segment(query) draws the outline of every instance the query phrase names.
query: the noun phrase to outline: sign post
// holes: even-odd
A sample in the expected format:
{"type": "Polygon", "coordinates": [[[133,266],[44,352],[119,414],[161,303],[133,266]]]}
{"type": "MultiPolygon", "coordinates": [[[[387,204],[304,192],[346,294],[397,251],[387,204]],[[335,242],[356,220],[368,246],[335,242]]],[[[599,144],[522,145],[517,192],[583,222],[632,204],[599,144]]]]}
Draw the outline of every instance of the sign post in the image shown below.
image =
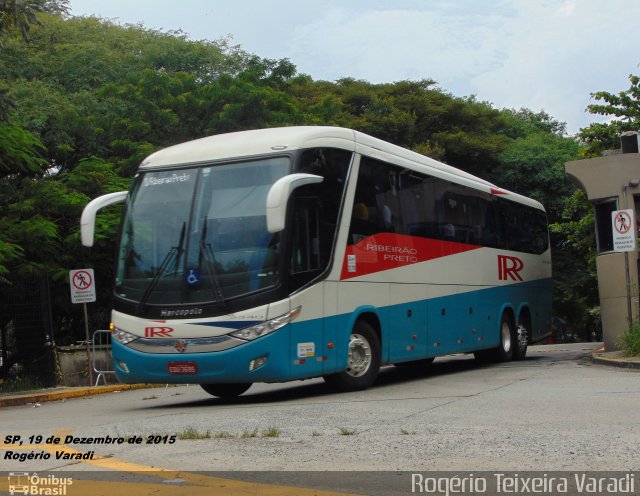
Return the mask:
{"type": "Polygon", "coordinates": [[[88,325],[88,320],[87,303],[96,301],[95,281],[93,269],[77,269],[69,271],[69,277],[72,303],[82,303],[84,313],[87,360],[89,383],[91,386],[93,383],[93,378],[90,345],[90,337],[88,325]]]}
{"type": "Polygon", "coordinates": [[[628,322],[629,331],[631,331],[632,325],[632,321],[631,288],[628,253],[636,250],[636,226],[633,209],[625,209],[612,212],[612,224],[613,244],[614,252],[624,252],[625,269],[626,283],[628,322]]]}

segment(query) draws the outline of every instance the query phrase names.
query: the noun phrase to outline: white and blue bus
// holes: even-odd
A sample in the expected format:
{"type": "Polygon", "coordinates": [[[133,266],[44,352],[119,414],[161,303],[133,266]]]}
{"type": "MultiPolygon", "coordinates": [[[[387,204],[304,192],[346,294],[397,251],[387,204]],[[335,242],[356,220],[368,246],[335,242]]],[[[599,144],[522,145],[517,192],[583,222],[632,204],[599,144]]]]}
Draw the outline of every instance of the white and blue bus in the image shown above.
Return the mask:
{"type": "Polygon", "coordinates": [[[546,216],[541,204],[445,164],[353,130],[335,127],[288,127],[216,135],[160,150],[142,161],[130,192],[110,193],[87,204],[81,220],[83,245],[92,246],[96,213],[103,206],[126,201],[118,243],[112,326],[114,368],[124,383],[197,383],[214,396],[239,396],[255,382],[282,382],[321,376],[339,391],[370,387],[383,364],[425,366],[438,356],[473,352],[478,359],[500,361],[524,358],[528,344],[543,339],[549,326],[551,302],[551,262],[546,216]]]}

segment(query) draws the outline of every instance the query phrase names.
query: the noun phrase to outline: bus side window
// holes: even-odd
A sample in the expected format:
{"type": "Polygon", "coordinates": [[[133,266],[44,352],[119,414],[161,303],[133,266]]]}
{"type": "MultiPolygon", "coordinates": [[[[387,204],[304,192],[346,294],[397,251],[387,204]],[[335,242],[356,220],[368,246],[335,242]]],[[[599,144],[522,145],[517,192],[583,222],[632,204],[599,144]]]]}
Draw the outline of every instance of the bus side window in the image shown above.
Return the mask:
{"type": "Polygon", "coordinates": [[[292,248],[291,273],[297,273],[306,272],[321,269],[320,250],[319,216],[317,207],[311,203],[301,202],[297,203],[294,213],[294,222],[292,248]]]}
{"type": "Polygon", "coordinates": [[[322,245],[323,239],[320,222],[321,214],[317,199],[311,198],[296,198],[292,218],[293,223],[292,228],[290,266],[290,274],[291,290],[301,287],[315,278],[324,270],[326,263],[325,259],[328,255],[322,251],[327,249],[322,245]]]}
{"type": "Polygon", "coordinates": [[[350,231],[350,244],[355,244],[372,235],[385,232],[390,233],[402,233],[400,202],[398,197],[399,177],[400,168],[366,157],[362,157],[351,220],[350,231]]]}

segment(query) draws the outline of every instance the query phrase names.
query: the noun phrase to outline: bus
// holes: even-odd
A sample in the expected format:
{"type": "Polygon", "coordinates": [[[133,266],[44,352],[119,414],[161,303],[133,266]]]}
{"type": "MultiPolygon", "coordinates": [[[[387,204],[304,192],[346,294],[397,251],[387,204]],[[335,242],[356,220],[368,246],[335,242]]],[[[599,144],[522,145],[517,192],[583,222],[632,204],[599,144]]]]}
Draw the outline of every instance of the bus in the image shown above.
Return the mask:
{"type": "Polygon", "coordinates": [[[528,345],[545,337],[550,324],[551,262],[546,215],[541,204],[453,167],[354,130],[336,127],[304,126],[245,131],[211,136],[166,148],[150,155],[141,163],[130,190],[107,194],[88,203],[81,217],[81,235],[84,246],[92,246],[97,211],[108,205],[125,202],[118,240],[112,316],[113,364],[118,377],[124,383],[195,383],[215,397],[232,397],[244,393],[254,382],[282,382],[321,377],[338,391],[362,390],[372,385],[383,365],[424,367],[443,354],[473,353],[481,361],[523,360],[528,345]]]}

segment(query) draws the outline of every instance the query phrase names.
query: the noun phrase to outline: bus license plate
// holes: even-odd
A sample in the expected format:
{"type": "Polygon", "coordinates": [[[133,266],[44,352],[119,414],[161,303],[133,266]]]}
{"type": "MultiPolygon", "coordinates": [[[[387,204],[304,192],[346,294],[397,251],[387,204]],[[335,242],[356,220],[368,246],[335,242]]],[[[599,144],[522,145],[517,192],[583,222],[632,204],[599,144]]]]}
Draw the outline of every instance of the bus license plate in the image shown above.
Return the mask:
{"type": "Polygon", "coordinates": [[[177,375],[181,375],[196,374],[197,372],[197,367],[195,362],[168,362],[168,370],[169,374],[177,375]]]}

